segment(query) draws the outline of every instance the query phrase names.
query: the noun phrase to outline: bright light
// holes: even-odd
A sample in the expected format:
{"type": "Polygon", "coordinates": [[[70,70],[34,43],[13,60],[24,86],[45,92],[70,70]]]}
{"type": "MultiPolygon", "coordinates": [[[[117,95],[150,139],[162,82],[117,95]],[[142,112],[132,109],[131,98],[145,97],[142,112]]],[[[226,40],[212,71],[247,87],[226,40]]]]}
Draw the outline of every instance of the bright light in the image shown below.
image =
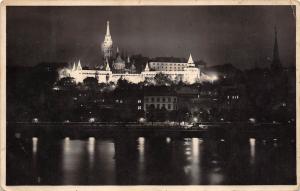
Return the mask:
{"type": "Polygon", "coordinates": [[[199,153],[199,141],[200,143],[199,138],[192,138],[192,145],[193,157],[198,157],[199,153]]]}
{"type": "Polygon", "coordinates": [[[144,123],[145,122],[145,118],[141,117],[140,119],[139,117],[139,121],[140,123],[144,123]]]}
{"type": "Polygon", "coordinates": [[[38,138],[37,137],[33,137],[32,140],[32,149],[33,153],[36,153],[37,151],[37,146],[38,138]]]}
{"type": "Polygon", "coordinates": [[[33,118],[32,121],[34,123],[38,123],[39,122],[38,118],[33,118]]]}
{"type": "Polygon", "coordinates": [[[89,155],[93,155],[94,154],[95,146],[95,138],[93,137],[89,137],[88,142],[88,151],[89,155]]]}
{"type": "Polygon", "coordinates": [[[256,142],[255,138],[251,138],[249,139],[250,147],[250,153],[251,159],[250,157],[250,162],[252,165],[255,161],[255,146],[256,142]]]}
{"type": "Polygon", "coordinates": [[[218,80],[218,76],[214,75],[212,77],[212,81],[214,81],[218,80]]]}
{"type": "Polygon", "coordinates": [[[53,86],[53,90],[58,91],[59,89],[59,87],[55,86],[54,88],[53,86]]]}
{"type": "Polygon", "coordinates": [[[254,118],[249,118],[250,123],[255,123],[256,121],[256,119],[254,118]]]}
{"type": "Polygon", "coordinates": [[[171,142],[171,138],[169,137],[167,137],[166,140],[167,143],[170,143],[171,142]]]}
{"type": "Polygon", "coordinates": [[[138,141],[140,145],[144,145],[145,139],[144,137],[140,137],[139,136],[138,141]]]}
{"type": "Polygon", "coordinates": [[[89,142],[95,142],[95,138],[93,137],[89,137],[89,142]]]}
{"type": "Polygon", "coordinates": [[[193,117],[193,121],[196,122],[198,122],[198,118],[197,117],[193,117]]]}
{"type": "Polygon", "coordinates": [[[95,118],[90,118],[89,121],[91,123],[95,122],[95,118]]]}

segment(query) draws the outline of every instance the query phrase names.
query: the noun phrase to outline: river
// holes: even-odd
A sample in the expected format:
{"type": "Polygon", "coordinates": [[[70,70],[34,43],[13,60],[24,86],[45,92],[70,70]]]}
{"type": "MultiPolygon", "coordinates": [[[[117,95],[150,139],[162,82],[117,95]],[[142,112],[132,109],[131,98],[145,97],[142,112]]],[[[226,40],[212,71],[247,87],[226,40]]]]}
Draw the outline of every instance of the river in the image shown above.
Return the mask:
{"type": "Polygon", "coordinates": [[[192,138],[178,138],[162,137],[158,138],[126,137],[120,138],[102,138],[72,139],[68,137],[58,140],[51,141],[36,137],[30,138],[26,140],[14,139],[7,146],[7,185],[14,185],[227,185],[296,184],[296,163],[295,140],[258,139],[252,138],[236,141],[232,141],[224,139],[192,138]]]}

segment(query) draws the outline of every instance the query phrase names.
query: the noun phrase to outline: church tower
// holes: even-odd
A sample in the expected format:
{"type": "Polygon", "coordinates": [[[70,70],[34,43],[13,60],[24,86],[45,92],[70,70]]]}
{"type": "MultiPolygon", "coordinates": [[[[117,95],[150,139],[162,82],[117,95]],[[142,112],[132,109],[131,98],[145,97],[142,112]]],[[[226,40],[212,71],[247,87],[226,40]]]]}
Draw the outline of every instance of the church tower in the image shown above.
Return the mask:
{"type": "Polygon", "coordinates": [[[108,61],[113,55],[112,56],[113,43],[110,33],[109,21],[107,21],[107,25],[106,34],[104,40],[102,44],[102,51],[104,60],[106,60],[107,57],[108,61]]]}
{"type": "Polygon", "coordinates": [[[276,25],[274,29],[275,37],[274,41],[273,54],[273,58],[271,66],[271,70],[274,71],[280,71],[282,68],[281,62],[279,56],[279,52],[277,38],[277,30],[276,25]]]}

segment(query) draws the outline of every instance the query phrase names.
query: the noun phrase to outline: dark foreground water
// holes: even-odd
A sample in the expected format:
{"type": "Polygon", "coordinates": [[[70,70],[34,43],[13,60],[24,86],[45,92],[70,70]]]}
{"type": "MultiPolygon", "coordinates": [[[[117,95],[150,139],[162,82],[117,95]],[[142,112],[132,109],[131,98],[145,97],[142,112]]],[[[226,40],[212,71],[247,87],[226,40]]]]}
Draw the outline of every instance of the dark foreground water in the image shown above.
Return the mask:
{"type": "Polygon", "coordinates": [[[295,142],[291,140],[284,141],[270,139],[266,140],[262,139],[257,140],[252,138],[235,142],[224,139],[179,138],[173,139],[168,137],[160,138],[146,138],[142,137],[134,138],[127,137],[110,139],[92,138],[81,140],[74,140],[67,138],[60,140],[52,141],[33,138],[26,141],[21,141],[17,139],[7,146],[7,185],[14,185],[163,185],[216,185],[241,184],[245,185],[262,184],[296,184],[295,142]]]}

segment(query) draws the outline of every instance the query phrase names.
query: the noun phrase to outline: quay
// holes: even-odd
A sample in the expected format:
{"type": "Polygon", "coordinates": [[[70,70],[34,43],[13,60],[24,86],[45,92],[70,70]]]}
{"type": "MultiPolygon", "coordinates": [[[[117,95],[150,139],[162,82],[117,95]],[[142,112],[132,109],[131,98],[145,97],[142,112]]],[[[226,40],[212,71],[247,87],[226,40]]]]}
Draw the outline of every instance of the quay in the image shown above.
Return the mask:
{"type": "Polygon", "coordinates": [[[17,136],[23,138],[37,137],[60,138],[67,137],[76,138],[99,137],[141,137],[201,137],[234,139],[247,138],[293,139],[295,139],[296,130],[294,126],[285,124],[263,123],[252,124],[252,123],[211,122],[188,124],[183,125],[179,123],[151,122],[144,123],[130,122],[95,122],[91,123],[87,122],[69,122],[65,123],[57,122],[41,122],[37,123],[17,122],[12,123],[8,122],[7,125],[7,136],[17,136]]]}

